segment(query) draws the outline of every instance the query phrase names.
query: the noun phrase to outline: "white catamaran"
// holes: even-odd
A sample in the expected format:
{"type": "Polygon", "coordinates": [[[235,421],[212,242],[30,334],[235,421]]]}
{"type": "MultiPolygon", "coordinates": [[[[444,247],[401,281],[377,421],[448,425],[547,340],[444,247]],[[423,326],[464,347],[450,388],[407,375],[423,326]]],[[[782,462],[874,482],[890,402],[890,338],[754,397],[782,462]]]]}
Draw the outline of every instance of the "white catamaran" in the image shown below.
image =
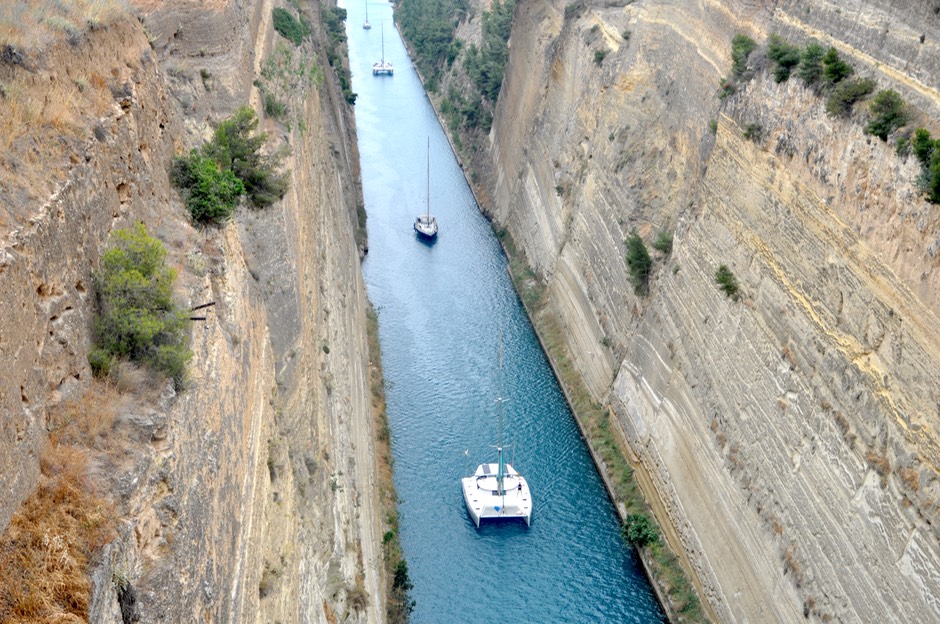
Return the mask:
{"type": "Polygon", "coordinates": [[[500,371],[500,395],[497,400],[499,417],[497,455],[497,463],[486,463],[479,465],[474,474],[461,480],[464,499],[469,514],[478,528],[482,520],[523,519],[528,527],[531,521],[532,499],[528,484],[525,478],[503,459],[502,436],[502,404],[504,400],[502,396],[502,341],[500,337],[499,355],[500,371]]]}
{"type": "Polygon", "coordinates": [[[372,66],[373,75],[387,75],[392,76],[394,71],[393,65],[390,61],[386,61],[384,57],[384,22],[382,28],[382,55],[380,61],[376,61],[372,66]]]}
{"type": "Polygon", "coordinates": [[[428,186],[427,193],[427,206],[425,214],[418,215],[415,220],[414,224],[414,228],[418,235],[426,239],[431,239],[435,238],[438,232],[438,225],[435,217],[430,212],[430,166],[429,137],[428,140],[428,163],[427,182],[428,186]]]}

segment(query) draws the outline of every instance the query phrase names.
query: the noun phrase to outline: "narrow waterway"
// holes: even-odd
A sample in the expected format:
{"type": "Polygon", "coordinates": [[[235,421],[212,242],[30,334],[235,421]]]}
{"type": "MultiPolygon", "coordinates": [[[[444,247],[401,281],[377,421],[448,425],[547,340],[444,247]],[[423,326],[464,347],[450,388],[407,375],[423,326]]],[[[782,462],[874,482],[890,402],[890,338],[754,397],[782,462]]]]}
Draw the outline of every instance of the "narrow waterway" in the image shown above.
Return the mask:
{"type": "Polygon", "coordinates": [[[413,623],[500,622],[660,622],[664,618],[635,555],[620,539],[618,520],[577,428],[508,277],[505,258],[490,227],[477,206],[392,23],[391,4],[373,1],[367,5],[371,30],[363,30],[366,4],[345,2],[360,154],[370,247],[363,269],[370,297],[377,308],[401,517],[401,539],[413,585],[413,623]],[[464,507],[459,480],[485,461],[495,461],[499,373],[497,349],[499,332],[503,335],[504,444],[514,465],[529,481],[535,503],[531,526],[506,522],[475,528],[464,507]],[[411,224],[427,205],[427,141],[430,145],[430,205],[440,224],[439,239],[431,246],[417,240],[411,224]],[[370,65],[381,57],[383,33],[385,58],[395,65],[394,77],[372,76],[370,65]]]}

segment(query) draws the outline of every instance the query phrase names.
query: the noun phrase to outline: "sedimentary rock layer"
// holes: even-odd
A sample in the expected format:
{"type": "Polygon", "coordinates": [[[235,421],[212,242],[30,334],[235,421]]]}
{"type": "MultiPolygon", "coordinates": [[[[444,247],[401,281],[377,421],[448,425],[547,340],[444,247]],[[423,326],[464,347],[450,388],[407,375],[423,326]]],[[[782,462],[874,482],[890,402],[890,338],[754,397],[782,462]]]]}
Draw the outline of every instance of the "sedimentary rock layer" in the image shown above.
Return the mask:
{"type": "Polygon", "coordinates": [[[656,495],[678,532],[715,611],[723,621],[930,621],[940,618],[940,516],[940,408],[938,313],[940,212],[917,193],[918,164],[864,131],[864,106],[848,121],[827,117],[823,99],[796,79],[777,84],[756,55],[756,76],[723,101],[717,87],[730,72],[730,40],[739,31],[761,42],[773,31],[801,44],[810,35],[837,47],[860,73],[899,91],[917,109],[916,124],[933,128],[940,117],[935,50],[940,33],[929,7],[811,2],[766,4],[746,2],[566,3],[546,1],[519,3],[514,17],[510,57],[492,134],[492,216],[511,232],[547,285],[583,379],[597,398],[608,400],[637,456],[656,484],[656,495]],[[650,244],[661,230],[675,235],[672,254],[657,254],[649,296],[635,296],[624,261],[624,240],[634,229],[650,244]],[[727,297],[715,282],[715,271],[723,263],[740,281],[740,300],[727,297]]]}

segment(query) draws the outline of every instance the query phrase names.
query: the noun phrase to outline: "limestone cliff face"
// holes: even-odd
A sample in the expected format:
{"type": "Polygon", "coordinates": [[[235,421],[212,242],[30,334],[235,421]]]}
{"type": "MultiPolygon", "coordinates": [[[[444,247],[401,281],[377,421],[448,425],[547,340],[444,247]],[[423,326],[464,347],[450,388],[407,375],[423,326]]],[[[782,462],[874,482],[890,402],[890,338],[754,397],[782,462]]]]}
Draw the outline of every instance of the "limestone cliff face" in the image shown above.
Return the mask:
{"type": "Polygon", "coordinates": [[[916,194],[917,163],[897,156],[892,146],[863,133],[862,111],[851,121],[834,121],[825,114],[824,102],[795,79],[779,85],[764,71],[723,102],[716,91],[730,67],[730,38],[739,31],[760,41],[773,31],[799,42],[811,35],[836,46],[864,74],[899,92],[921,112],[917,123],[935,131],[940,112],[937,23],[930,6],[816,2],[579,3],[519,2],[513,22],[510,59],[491,136],[490,213],[510,232],[548,284],[554,313],[563,321],[578,368],[596,398],[609,402],[695,568],[714,610],[723,621],[931,621],[940,618],[940,436],[940,334],[940,211],[916,194]],[[673,253],[657,259],[649,297],[634,296],[624,261],[624,240],[634,228],[649,242],[661,229],[675,234],[673,253]],[[728,265],[741,283],[742,300],[732,301],[714,283],[718,265],[728,265]],[[750,123],[763,129],[757,141],[742,138],[750,123]],[[610,50],[598,64],[594,50],[610,50]]]}
{"type": "MultiPolygon", "coordinates": [[[[253,74],[272,46],[271,1],[153,2],[140,1],[134,16],[90,33],[82,43],[64,43],[39,67],[4,66],[4,71],[32,73],[39,94],[45,81],[66,81],[94,70],[113,83],[101,113],[62,155],[43,185],[24,186],[4,208],[0,271],[5,318],[0,328],[0,350],[7,364],[0,372],[3,434],[0,438],[0,471],[7,485],[0,494],[0,528],[35,482],[47,411],[66,397],[80,394],[90,374],[86,358],[92,309],[91,274],[112,230],[141,220],[164,242],[180,272],[180,297],[191,306],[214,301],[203,322],[193,322],[191,380],[179,395],[167,387],[156,402],[135,404],[117,424],[129,440],[120,457],[105,467],[122,513],[117,538],[107,549],[96,573],[91,622],[122,621],[116,586],[126,581],[135,589],[140,621],[380,621],[385,611],[379,567],[381,530],[374,510],[374,471],[365,322],[366,301],[355,234],[358,188],[351,113],[330,78],[294,105],[304,109],[305,130],[291,133],[269,122],[274,147],[289,144],[292,187],[283,201],[262,212],[243,211],[225,228],[194,231],[167,174],[172,156],[209,136],[212,124],[250,100],[253,74]]],[[[307,47],[323,68],[327,65],[323,50],[307,47]]],[[[3,184],[20,181],[5,166],[3,184]]]]}

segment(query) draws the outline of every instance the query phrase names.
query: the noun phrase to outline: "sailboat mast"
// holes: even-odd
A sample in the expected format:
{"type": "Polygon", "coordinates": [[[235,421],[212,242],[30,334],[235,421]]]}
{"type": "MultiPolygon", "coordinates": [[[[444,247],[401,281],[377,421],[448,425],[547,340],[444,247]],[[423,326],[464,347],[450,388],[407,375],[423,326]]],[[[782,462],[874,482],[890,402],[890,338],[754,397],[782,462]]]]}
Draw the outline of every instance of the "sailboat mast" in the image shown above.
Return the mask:
{"type": "Polygon", "coordinates": [[[430,223],[430,167],[429,136],[427,139],[427,195],[426,199],[427,215],[427,222],[430,223]]]}
{"type": "Polygon", "coordinates": [[[498,455],[498,466],[497,481],[499,494],[503,497],[505,493],[503,485],[504,477],[504,467],[502,453],[503,452],[501,439],[502,431],[503,402],[502,389],[502,370],[503,366],[502,359],[502,333],[500,330],[499,337],[498,355],[499,369],[499,375],[498,384],[499,388],[498,405],[498,443],[497,447],[498,455]]]}

